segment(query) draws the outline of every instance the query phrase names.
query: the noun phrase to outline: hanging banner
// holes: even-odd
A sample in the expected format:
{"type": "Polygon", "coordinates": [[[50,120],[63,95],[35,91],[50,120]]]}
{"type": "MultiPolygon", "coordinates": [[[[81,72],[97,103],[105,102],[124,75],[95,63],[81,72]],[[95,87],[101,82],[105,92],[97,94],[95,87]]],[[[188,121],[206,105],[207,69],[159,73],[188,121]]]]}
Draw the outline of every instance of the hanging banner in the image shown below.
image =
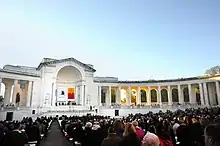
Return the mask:
{"type": "Polygon", "coordinates": [[[75,95],[74,90],[75,92],[74,88],[68,88],[68,99],[75,99],[75,95]]]}
{"type": "Polygon", "coordinates": [[[57,101],[66,101],[66,88],[61,88],[60,86],[57,90],[57,101]]]}

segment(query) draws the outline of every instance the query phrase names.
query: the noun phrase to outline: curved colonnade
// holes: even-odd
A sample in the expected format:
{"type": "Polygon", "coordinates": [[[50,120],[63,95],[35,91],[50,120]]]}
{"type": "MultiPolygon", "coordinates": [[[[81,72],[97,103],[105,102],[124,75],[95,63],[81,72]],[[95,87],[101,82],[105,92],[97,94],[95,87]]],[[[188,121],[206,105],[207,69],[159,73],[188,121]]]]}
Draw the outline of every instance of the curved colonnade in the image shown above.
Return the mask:
{"type": "Polygon", "coordinates": [[[171,106],[182,105],[213,106],[217,106],[220,102],[220,95],[219,80],[216,79],[217,75],[213,76],[207,76],[203,78],[189,78],[184,79],[170,80],[166,82],[158,81],[151,81],[151,83],[146,83],[149,81],[137,82],[134,81],[132,82],[127,81],[123,82],[119,82],[119,86],[109,85],[111,86],[106,86],[108,83],[104,83],[104,86],[99,86],[99,91],[100,105],[109,107],[110,106],[116,107],[119,106],[135,106],[140,107],[138,106],[145,107],[143,106],[152,107],[159,107],[168,105],[171,106]]]}

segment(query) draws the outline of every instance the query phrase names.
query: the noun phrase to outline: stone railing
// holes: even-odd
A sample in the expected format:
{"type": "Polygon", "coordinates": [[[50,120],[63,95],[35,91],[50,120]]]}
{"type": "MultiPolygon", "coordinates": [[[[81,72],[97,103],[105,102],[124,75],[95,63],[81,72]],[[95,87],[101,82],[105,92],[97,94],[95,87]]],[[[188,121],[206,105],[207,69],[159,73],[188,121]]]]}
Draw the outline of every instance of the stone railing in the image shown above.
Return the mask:
{"type": "Polygon", "coordinates": [[[99,107],[102,108],[121,108],[125,109],[134,108],[153,108],[158,109],[156,108],[165,109],[178,109],[193,108],[206,107],[201,105],[200,105],[197,103],[192,103],[194,104],[187,103],[179,104],[178,102],[174,102],[170,105],[169,106],[168,102],[162,102],[161,104],[157,103],[151,103],[151,105],[149,105],[145,103],[140,104],[136,105],[126,105],[114,104],[108,105],[104,103],[99,107]]]}

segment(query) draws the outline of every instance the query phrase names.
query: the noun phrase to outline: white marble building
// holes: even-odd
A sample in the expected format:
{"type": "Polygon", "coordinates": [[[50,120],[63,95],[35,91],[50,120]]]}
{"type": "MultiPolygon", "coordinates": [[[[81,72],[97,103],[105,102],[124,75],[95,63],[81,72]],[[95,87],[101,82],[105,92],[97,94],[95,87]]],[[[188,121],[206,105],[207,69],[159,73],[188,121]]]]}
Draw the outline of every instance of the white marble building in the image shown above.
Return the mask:
{"type": "Polygon", "coordinates": [[[148,109],[158,109],[180,107],[216,106],[220,104],[220,89],[219,84],[220,76],[219,74],[208,76],[204,76],[188,78],[165,80],[128,81],[120,81],[116,78],[112,77],[94,77],[95,70],[92,65],[83,63],[73,58],[69,58],[58,60],[56,59],[44,58],[37,68],[32,67],[6,65],[0,71],[0,89],[5,86],[4,98],[2,111],[6,111],[8,105],[13,104],[15,105],[16,98],[16,94],[20,93],[20,101],[19,108],[34,109],[38,112],[47,112],[53,110],[70,110],[70,107],[80,110],[84,110],[91,106],[99,111],[99,113],[108,114],[112,115],[113,110],[118,109],[125,114],[125,110],[130,112],[131,109],[137,112],[148,109]],[[74,90],[74,98],[68,98],[73,95],[68,95],[68,90],[74,90]]]}

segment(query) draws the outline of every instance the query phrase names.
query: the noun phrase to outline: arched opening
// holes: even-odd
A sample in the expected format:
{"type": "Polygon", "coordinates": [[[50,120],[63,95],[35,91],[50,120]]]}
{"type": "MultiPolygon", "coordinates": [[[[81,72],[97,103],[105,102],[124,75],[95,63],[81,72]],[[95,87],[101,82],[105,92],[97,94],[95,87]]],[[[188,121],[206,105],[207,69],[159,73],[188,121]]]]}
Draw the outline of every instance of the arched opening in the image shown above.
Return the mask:
{"type": "Polygon", "coordinates": [[[136,103],[137,91],[134,89],[132,89],[131,92],[131,103],[132,105],[136,105],[136,103]]]}
{"type": "Polygon", "coordinates": [[[178,103],[179,102],[178,89],[174,88],[176,89],[172,89],[172,102],[174,103],[178,103]]]}
{"type": "MultiPolygon", "coordinates": [[[[55,98],[56,98],[56,105],[67,105],[65,104],[72,105],[80,105],[80,92],[78,92],[78,95],[76,95],[76,91],[78,91],[76,88],[76,84],[82,81],[82,75],[80,71],[76,68],[72,66],[66,66],[62,68],[58,71],[56,78],[56,87],[50,87],[52,88],[56,88],[57,91],[62,91],[58,93],[55,98]]],[[[49,97],[51,96],[50,94],[49,97]]],[[[48,102],[47,104],[49,104],[48,102]]],[[[52,100],[51,101],[52,103],[52,100]]]]}
{"type": "Polygon", "coordinates": [[[116,103],[116,93],[115,89],[111,89],[111,103],[116,103]]]}
{"type": "Polygon", "coordinates": [[[0,96],[0,104],[1,106],[4,102],[4,100],[5,96],[4,98],[5,94],[5,84],[3,83],[1,83],[1,87],[0,96]]]}
{"type": "Polygon", "coordinates": [[[157,91],[154,89],[153,89],[149,92],[151,92],[151,102],[157,102],[157,91]]]}
{"type": "Polygon", "coordinates": [[[82,76],[79,70],[76,68],[72,66],[66,66],[62,68],[58,71],[57,76],[57,80],[56,78],[57,83],[74,83],[78,82],[82,80],[82,76]]]}
{"type": "Polygon", "coordinates": [[[161,92],[161,101],[167,103],[168,103],[168,93],[166,89],[162,89],[161,92]]]}
{"type": "Polygon", "coordinates": [[[121,89],[121,103],[122,105],[126,105],[127,103],[127,91],[125,89],[121,89]]]}
{"type": "Polygon", "coordinates": [[[101,102],[103,106],[106,102],[106,90],[105,89],[101,89],[101,102]]]}
{"type": "Polygon", "coordinates": [[[141,96],[141,103],[146,103],[147,101],[147,95],[146,97],[147,93],[146,95],[146,90],[142,89],[140,90],[141,96]]]}
{"type": "Polygon", "coordinates": [[[201,105],[201,102],[200,91],[199,87],[196,87],[195,89],[196,97],[196,101],[198,105],[201,105]]]}
{"type": "Polygon", "coordinates": [[[187,104],[190,100],[189,99],[189,92],[188,87],[185,87],[183,90],[184,102],[187,102],[187,104]]]}

